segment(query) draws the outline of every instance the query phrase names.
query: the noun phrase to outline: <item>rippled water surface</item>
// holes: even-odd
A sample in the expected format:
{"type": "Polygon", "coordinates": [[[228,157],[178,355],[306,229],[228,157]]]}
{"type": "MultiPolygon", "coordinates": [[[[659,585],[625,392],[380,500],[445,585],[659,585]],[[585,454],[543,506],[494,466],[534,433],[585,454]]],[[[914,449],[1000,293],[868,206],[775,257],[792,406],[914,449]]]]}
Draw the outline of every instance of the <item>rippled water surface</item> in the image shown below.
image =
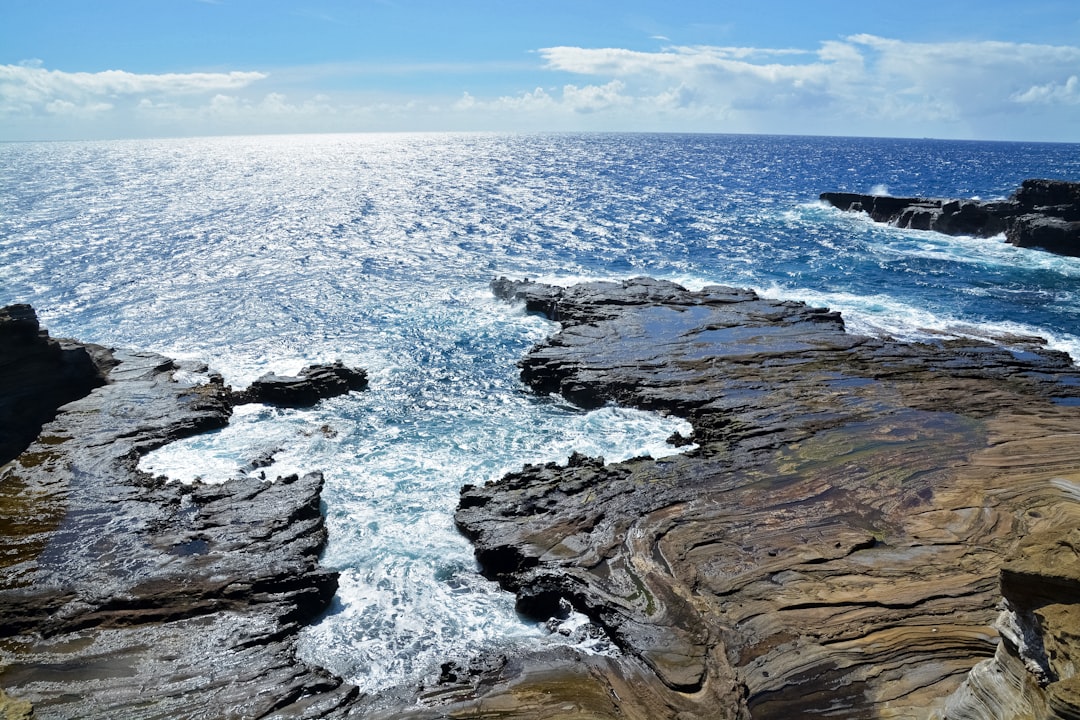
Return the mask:
{"type": "Polygon", "coordinates": [[[1080,358],[1080,261],[1007,246],[1000,239],[977,240],[890,229],[819,205],[815,198],[823,190],[993,198],[1008,196],[1027,177],[1080,178],[1080,145],[1065,145],[739,136],[559,135],[431,135],[278,136],[274,137],[0,145],[0,303],[31,302],[53,334],[206,361],[239,386],[269,370],[291,372],[312,361],[343,360],[370,370],[371,388],[306,411],[242,408],[228,429],[164,448],[143,464],[180,480],[222,481],[258,454],[275,451],[274,472],[323,470],[331,540],[323,562],[342,571],[341,590],[329,615],[304,636],[304,652],[371,691],[416,681],[441,662],[493,647],[553,641],[513,614],[512,599],[476,575],[471,549],[451,525],[459,486],[493,479],[528,462],[561,460],[575,450],[612,459],[674,451],[663,442],[680,422],[612,407],[586,414],[555,399],[533,397],[517,382],[516,360],[555,326],[492,299],[486,284],[498,274],[558,281],[647,274],[697,285],[722,282],[841,309],[854,330],[918,337],[937,332],[1041,335],[1080,358]]]}

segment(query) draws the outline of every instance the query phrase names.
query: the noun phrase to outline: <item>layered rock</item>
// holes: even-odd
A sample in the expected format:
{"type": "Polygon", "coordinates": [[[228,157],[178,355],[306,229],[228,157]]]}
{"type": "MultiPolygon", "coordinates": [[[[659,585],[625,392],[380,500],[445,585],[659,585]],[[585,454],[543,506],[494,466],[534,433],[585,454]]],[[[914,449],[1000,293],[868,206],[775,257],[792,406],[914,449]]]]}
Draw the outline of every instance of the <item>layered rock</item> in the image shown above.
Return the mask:
{"type": "Polygon", "coordinates": [[[1007,201],[985,202],[975,200],[885,196],[835,192],[822,193],[820,199],[842,210],[867,213],[875,221],[917,230],[931,230],[951,235],[990,237],[1004,233],[1008,242],[1019,247],[1036,248],[1063,255],[1080,256],[1080,183],[1029,178],[1007,201]]]}
{"type": "MultiPolygon", "coordinates": [[[[639,279],[622,283],[588,283],[567,289],[505,280],[493,284],[496,294],[560,321],[563,329],[522,360],[522,378],[540,393],[556,392],[588,408],[611,402],[677,414],[692,421],[697,448],[683,455],[610,464],[576,456],[566,465],[532,466],[492,484],[464,487],[456,518],[487,574],[518,595],[521,611],[544,618],[565,599],[602,626],[624,653],[650,669],[656,694],[667,694],[660,717],[928,717],[941,714],[974,665],[1009,647],[1008,635],[995,627],[1002,598],[998,573],[1008,557],[1036,553],[1024,566],[1049,588],[1021,601],[1006,581],[1005,598],[1056,658],[1076,658],[1075,603],[1053,573],[1039,571],[1054,552],[1059,566],[1076,567],[1061,544],[1025,542],[1032,537],[1066,538],[1080,510],[1079,375],[1068,357],[1031,341],[1010,347],[963,339],[920,345],[850,335],[837,314],[796,303],[765,300],[748,291],[716,286],[692,293],[670,283],[639,279]]],[[[1022,660],[1018,666],[1033,689],[1024,706],[1064,707],[1071,701],[1063,682],[1070,660],[1039,675],[1022,660]]],[[[618,713],[642,714],[635,697],[616,704],[618,713]]]]}
{"type": "MultiPolygon", "coordinates": [[[[28,447],[0,469],[0,637],[0,682],[16,708],[32,702],[34,718],[107,717],[140,718],[207,717],[337,717],[355,697],[355,689],[295,658],[295,635],[301,627],[326,609],[337,587],[337,574],[319,567],[318,558],[327,536],[319,506],[322,477],[316,473],[269,482],[250,474],[219,485],[182,485],[141,473],[136,466],[142,455],[173,440],[226,425],[231,412],[232,394],[221,382],[191,385],[173,379],[181,364],[155,354],[98,348],[88,356],[97,361],[98,386],[60,408],[28,447]]],[[[12,356],[5,345],[5,366],[37,362],[38,354],[12,356]]],[[[38,371],[51,372],[54,350],[46,350],[38,371]]],[[[27,312],[9,313],[17,324],[30,328],[27,312]]]]}
{"type": "MultiPolygon", "coordinates": [[[[995,718],[1080,718],[1080,559],[1080,514],[1073,503],[1060,507],[1056,503],[1034,510],[1036,516],[1047,510],[1058,517],[1044,529],[1034,531],[1021,539],[1002,567],[1001,582],[1003,601],[996,625],[1002,640],[993,658],[982,662],[973,669],[962,687],[950,698],[940,717],[956,720],[991,720],[995,718]]],[[[1054,478],[1059,485],[1070,483],[1067,478],[1054,478]]],[[[1068,489],[1075,493],[1078,486],[1075,482],[1068,489]]]]}

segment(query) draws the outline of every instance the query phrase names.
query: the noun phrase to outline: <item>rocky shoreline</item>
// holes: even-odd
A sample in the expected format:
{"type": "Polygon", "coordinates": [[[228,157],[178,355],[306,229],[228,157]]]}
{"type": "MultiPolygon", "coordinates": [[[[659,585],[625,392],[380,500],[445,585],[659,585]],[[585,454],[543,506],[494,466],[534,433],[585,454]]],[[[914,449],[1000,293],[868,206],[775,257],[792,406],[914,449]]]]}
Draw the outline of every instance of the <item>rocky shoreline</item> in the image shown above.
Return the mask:
{"type": "Polygon", "coordinates": [[[334,366],[310,368],[298,378],[271,378],[238,395],[214,376],[197,385],[175,380],[176,371],[207,372],[154,354],[110,349],[50,338],[27,305],[0,309],[5,430],[20,426],[37,439],[9,452],[0,471],[0,531],[3,549],[0,587],[0,685],[9,696],[0,714],[37,718],[107,717],[124,718],[337,718],[355,699],[356,689],[295,657],[296,632],[327,609],[337,587],[337,575],[317,563],[327,537],[320,508],[321,474],[313,473],[267,481],[252,467],[249,473],[218,485],[172,483],[137,470],[141,455],[174,440],[225,426],[236,403],[267,399],[262,388],[287,386],[306,399],[312,391],[327,396],[365,383],[363,373],[334,366]]]}
{"type": "Polygon", "coordinates": [[[956,236],[992,237],[1003,233],[1007,242],[1018,247],[1037,248],[1067,256],[1080,256],[1080,183],[1040,179],[1027,179],[1011,197],[1003,201],[989,202],[967,199],[950,199],[872,195],[838,192],[821,193],[820,199],[844,211],[865,212],[875,221],[903,228],[934,231],[956,236]]]}
{"type": "Polygon", "coordinates": [[[211,373],[155,355],[50,339],[26,305],[0,309],[1,374],[17,379],[0,388],[0,418],[32,417],[41,427],[0,466],[0,530],[4,544],[0,610],[0,710],[12,717],[239,718],[784,718],[810,716],[937,718],[1080,717],[1080,442],[1080,373],[1069,357],[1030,337],[911,344],[850,334],[838,313],[717,285],[693,293],[669,282],[642,278],[564,288],[506,279],[492,283],[495,295],[559,322],[562,328],[521,360],[522,380],[538,394],[557,393],[586,408],[616,403],[685,417],[694,428],[685,454],[612,464],[575,454],[565,465],[528,466],[491,484],[463,487],[455,522],[475,547],[483,572],[517,595],[519,611],[537,620],[583,612],[619,651],[595,655],[570,646],[519,657],[498,654],[447,665],[423,686],[370,697],[295,656],[296,632],[327,609],[337,577],[317,563],[325,538],[318,473],[266,482],[255,458],[245,474],[220,485],[180,485],[138,471],[138,457],[173,440],[226,425],[234,404],[256,401],[300,405],[365,385],[364,373],[336,365],[308,368],[295,378],[268,376],[237,392],[211,373]],[[202,374],[200,385],[176,380],[180,369],[202,374]],[[38,393],[59,375],[70,390],[38,393]],[[27,397],[43,404],[27,416],[27,397]]]}

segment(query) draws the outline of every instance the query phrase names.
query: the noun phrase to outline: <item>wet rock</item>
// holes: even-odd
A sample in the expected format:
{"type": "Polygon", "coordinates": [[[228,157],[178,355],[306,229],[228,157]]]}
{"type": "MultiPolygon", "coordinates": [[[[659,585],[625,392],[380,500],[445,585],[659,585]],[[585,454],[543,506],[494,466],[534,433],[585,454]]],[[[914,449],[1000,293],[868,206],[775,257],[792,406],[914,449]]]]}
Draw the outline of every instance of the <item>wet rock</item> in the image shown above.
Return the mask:
{"type": "MultiPolygon", "coordinates": [[[[0,685],[19,703],[32,703],[35,718],[101,717],[146,718],[183,717],[340,717],[355,699],[355,689],[295,657],[296,632],[326,609],[337,587],[337,575],[317,563],[327,535],[320,509],[321,474],[315,473],[267,482],[248,474],[219,485],[170,483],[137,470],[141,455],[174,440],[226,425],[234,399],[220,381],[197,386],[173,381],[174,371],[197,370],[152,353],[93,350],[103,374],[78,398],[64,404],[26,449],[0,468],[0,637],[0,685]]],[[[19,311],[10,313],[23,328],[15,333],[39,349],[16,359],[5,353],[8,364],[40,362],[48,372],[64,367],[64,354],[19,311]]]]}
{"type": "Polygon", "coordinates": [[[1046,210],[1050,214],[1069,220],[1080,220],[1080,183],[1041,179],[1024,180],[1020,189],[1014,194],[1013,199],[1029,212],[1038,209],[1046,210]]]}
{"type": "Polygon", "coordinates": [[[1037,248],[1058,254],[1072,256],[1080,256],[1080,221],[1067,221],[1061,218],[1037,214],[1025,214],[1015,218],[1010,225],[1007,236],[1010,243],[1019,247],[1037,248]]]}
{"type": "Polygon", "coordinates": [[[867,213],[873,220],[903,228],[935,231],[951,235],[991,237],[1004,233],[1008,242],[1019,247],[1036,248],[1067,256],[1080,256],[1080,183],[1030,178],[1008,200],[999,202],[911,197],[906,198],[834,192],[821,193],[820,199],[842,210],[867,213]]]}
{"type": "MultiPolygon", "coordinates": [[[[975,665],[999,652],[999,571],[1031,534],[1076,527],[1080,501],[1071,469],[1080,466],[1080,409],[1062,400],[1080,395],[1080,376],[1069,358],[1030,338],[1011,338],[1008,346],[966,338],[911,345],[849,334],[837,314],[798,303],[765,300],[748,291],[715,286],[691,293],[672,283],[636,279],[563,288],[500,279],[495,293],[562,322],[562,329],[522,359],[522,379],[539,393],[555,392],[589,406],[612,402],[680,415],[691,421],[698,448],[683,455],[605,465],[575,460],[564,465],[529,466],[496,482],[463,488],[455,521],[477,547],[477,557],[487,574],[538,610],[550,610],[563,598],[601,627],[624,654],[647,667],[651,693],[676,692],[687,703],[655,716],[786,718],[812,715],[929,717],[941,712],[975,665]]],[[[1041,637],[1057,649],[1077,626],[1058,618],[1060,641],[1041,637]]],[[[1045,705],[1065,708],[1071,700],[1064,687],[1045,705]]],[[[1039,688],[1038,677],[1021,661],[1015,669],[1039,688]]],[[[1072,618],[1067,593],[1054,596],[1069,608],[1057,617],[1072,618]]]]}
{"type": "Polygon", "coordinates": [[[234,404],[261,403],[285,407],[309,407],[317,404],[320,400],[344,394],[350,391],[366,389],[368,382],[365,370],[348,368],[340,361],[330,364],[317,364],[304,367],[297,376],[284,376],[268,373],[255,380],[246,390],[236,393],[233,400],[234,404]]]}

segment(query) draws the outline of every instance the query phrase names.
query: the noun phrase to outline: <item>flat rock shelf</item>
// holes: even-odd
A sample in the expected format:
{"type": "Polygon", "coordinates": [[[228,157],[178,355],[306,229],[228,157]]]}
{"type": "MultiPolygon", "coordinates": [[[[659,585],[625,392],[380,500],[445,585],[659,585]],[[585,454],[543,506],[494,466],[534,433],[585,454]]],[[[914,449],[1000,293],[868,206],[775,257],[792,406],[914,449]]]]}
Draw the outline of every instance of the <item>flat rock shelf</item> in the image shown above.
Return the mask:
{"type": "Polygon", "coordinates": [[[917,345],[849,334],[838,314],[796,303],[762,299],[749,291],[717,286],[691,292],[671,283],[641,278],[618,283],[588,283],[566,288],[503,279],[492,284],[497,295],[562,323],[562,329],[522,359],[522,379],[539,393],[559,393],[586,407],[611,402],[675,414],[691,420],[696,448],[683,455],[610,464],[576,456],[566,465],[531,466],[498,482],[463,488],[457,518],[486,573],[518,596],[521,611],[543,618],[565,600],[597,622],[626,654],[650,669],[655,690],[646,709],[632,696],[619,707],[625,717],[776,718],[825,716],[930,718],[1075,717],[1080,710],[1075,674],[1080,593],[1077,529],[1080,525],[1080,376],[1068,357],[1029,338],[1004,338],[1002,344],[960,339],[917,345]]]}

